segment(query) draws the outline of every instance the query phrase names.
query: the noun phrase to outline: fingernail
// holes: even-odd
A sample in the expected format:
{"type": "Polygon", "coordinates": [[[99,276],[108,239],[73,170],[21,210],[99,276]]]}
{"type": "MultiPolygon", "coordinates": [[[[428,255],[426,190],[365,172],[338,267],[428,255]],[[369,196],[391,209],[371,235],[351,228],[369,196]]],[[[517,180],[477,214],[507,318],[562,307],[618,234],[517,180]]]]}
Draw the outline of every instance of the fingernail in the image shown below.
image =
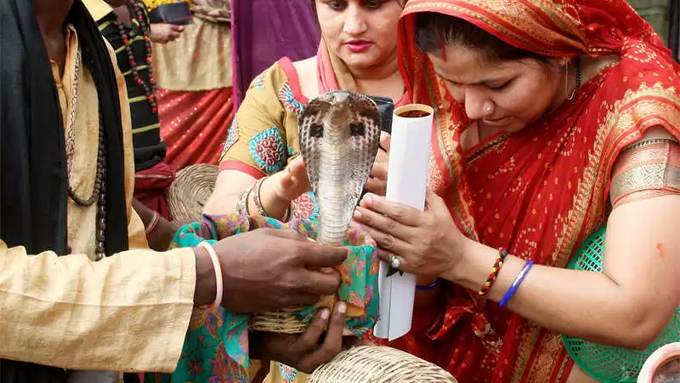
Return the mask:
{"type": "Polygon", "coordinates": [[[337,308],[338,312],[342,314],[345,314],[347,309],[347,306],[345,302],[339,302],[337,308]]]}
{"type": "Polygon", "coordinates": [[[367,193],[364,197],[363,199],[365,203],[369,205],[372,204],[373,200],[373,195],[371,193],[367,193]]]}
{"type": "Polygon", "coordinates": [[[356,219],[360,219],[362,215],[360,211],[357,209],[356,208],[353,214],[353,217],[356,219]]]}
{"type": "Polygon", "coordinates": [[[327,320],[330,316],[330,311],[328,309],[324,308],[321,312],[320,315],[323,320],[327,320]]]}

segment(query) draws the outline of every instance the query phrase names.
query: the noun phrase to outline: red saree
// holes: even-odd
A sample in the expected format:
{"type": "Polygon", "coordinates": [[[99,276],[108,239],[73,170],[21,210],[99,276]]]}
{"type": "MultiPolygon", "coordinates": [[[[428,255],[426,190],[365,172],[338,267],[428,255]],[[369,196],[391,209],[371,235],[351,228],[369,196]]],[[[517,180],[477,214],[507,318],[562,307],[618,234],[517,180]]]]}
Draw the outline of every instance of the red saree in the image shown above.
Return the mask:
{"type": "MultiPolygon", "coordinates": [[[[547,266],[564,267],[582,242],[605,223],[612,166],[620,150],[641,137],[649,127],[662,126],[680,140],[680,106],[678,66],[651,27],[623,0],[410,0],[400,22],[400,65],[413,101],[435,106],[430,185],[446,202],[460,229],[470,237],[490,246],[507,248],[512,254],[547,266]],[[438,12],[465,19],[512,45],[548,56],[558,57],[618,55],[619,63],[604,70],[581,87],[574,98],[518,133],[492,136],[463,154],[458,137],[470,125],[462,108],[452,100],[436,77],[426,57],[415,47],[414,16],[418,12],[438,12]]],[[[392,345],[435,362],[449,371],[461,382],[565,382],[569,376],[573,363],[566,353],[560,337],[491,302],[478,299],[475,293],[453,286],[446,286],[438,306],[416,312],[412,332],[392,345]]]]}

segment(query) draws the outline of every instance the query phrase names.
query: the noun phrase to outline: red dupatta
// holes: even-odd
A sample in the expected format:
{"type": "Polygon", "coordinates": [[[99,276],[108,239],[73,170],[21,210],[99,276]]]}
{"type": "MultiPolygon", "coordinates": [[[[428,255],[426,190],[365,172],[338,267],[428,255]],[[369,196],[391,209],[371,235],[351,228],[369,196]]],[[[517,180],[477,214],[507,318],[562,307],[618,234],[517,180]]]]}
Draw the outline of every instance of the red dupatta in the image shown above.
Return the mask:
{"type": "MultiPolygon", "coordinates": [[[[400,20],[400,66],[413,102],[433,105],[435,109],[430,185],[446,202],[460,229],[470,237],[493,247],[505,247],[513,254],[543,265],[564,267],[582,242],[606,222],[610,169],[622,148],[640,138],[649,127],[660,125],[680,139],[680,106],[678,66],[651,27],[623,0],[410,0],[400,20]],[[470,125],[462,107],[454,102],[436,77],[426,56],[415,47],[414,14],[419,12],[436,12],[462,18],[514,46],[552,57],[618,55],[621,62],[604,70],[581,87],[574,98],[518,133],[492,136],[464,154],[459,145],[460,134],[470,125]]],[[[558,336],[493,303],[478,299],[474,293],[449,285],[440,305],[429,310],[416,312],[412,332],[393,345],[435,362],[448,370],[462,382],[563,382],[568,378],[572,365],[558,336]]]]}

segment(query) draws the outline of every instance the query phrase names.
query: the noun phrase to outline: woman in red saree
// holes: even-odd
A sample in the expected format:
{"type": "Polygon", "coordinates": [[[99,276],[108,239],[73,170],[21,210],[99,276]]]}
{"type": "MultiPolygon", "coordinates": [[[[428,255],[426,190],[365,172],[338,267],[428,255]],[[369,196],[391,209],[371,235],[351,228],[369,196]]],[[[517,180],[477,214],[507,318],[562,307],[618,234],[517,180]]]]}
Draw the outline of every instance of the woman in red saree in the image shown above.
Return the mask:
{"type": "Polygon", "coordinates": [[[400,65],[414,102],[435,106],[430,184],[425,213],[368,194],[355,214],[381,246],[381,258],[420,278],[412,332],[391,344],[446,367],[460,382],[592,382],[568,357],[558,333],[610,345],[643,348],[665,328],[680,300],[680,241],[675,228],[680,216],[680,105],[678,67],[651,28],[624,0],[459,0],[437,1],[409,0],[400,22],[400,65]],[[579,246],[605,223],[607,228],[603,274],[564,269],[579,246]],[[499,305],[516,282],[521,283],[505,307],[499,305]]]}

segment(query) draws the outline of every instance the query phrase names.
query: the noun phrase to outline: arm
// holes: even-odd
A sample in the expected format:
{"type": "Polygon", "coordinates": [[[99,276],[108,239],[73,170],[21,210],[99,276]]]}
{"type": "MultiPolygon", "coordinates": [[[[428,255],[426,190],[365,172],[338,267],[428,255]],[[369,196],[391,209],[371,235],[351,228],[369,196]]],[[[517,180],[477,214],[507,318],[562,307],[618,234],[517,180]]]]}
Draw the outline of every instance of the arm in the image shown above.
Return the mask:
{"type": "Polygon", "coordinates": [[[73,255],[58,257],[51,251],[28,257],[23,247],[9,248],[0,240],[0,338],[4,341],[0,351],[1,358],[23,361],[72,369],[130,371],[173,371],[180,355],[194,302],[194,294],[198,305],[214,297],[214,278],[210,259],[189,249],[178,249],[162,254],[141,250],[127,251],[94,263],[84,255],[73,255]],[[206,282],[195,288],[197,273],[206,282]]]}
{"type": "MultiPolygon", "coordinates": [[[[680,215],[680,180],[675,176],[680,158],[678,143],[663,150],[657,148],[645,153],[635,152],[623,153],[615,165],[611,199],[615,205],[609,217],[602,273],[578,271],[546,266],[533,266],[507,307],[511,310],[552,331],[604,344],[634,348],[645,348],[669,322],[680,300],[680,256],[680,242],[675,225],[680,215]],[[629,190],[617,186],[617,176],[642,167],[664,164],[662,175],[648,176],[653,169],[640,169],[645,176],[637,179],[639,185],[631,188],[636,182],[625,183],[629,190]],[[652,155],[666,156],[659,162],[652,155]]],[[[389,260],[388,251],[401,257],[403,271],[417,273],[424,278],[438,276],[477,292],[485,282],[499,251],[471,240],[458,231],[443,201],[430,191],[427,198],[425,214],[371,195],[364,199],[354,218],[362,222],[381,247],[381,259],[389,260]]],[[[487,296],[492,301],[500,301],[524,265],[524,261],[510,255],[506,259],[495,282],[487,296]]]]}
{"type": "MultiPolygon", "coordinates": [[[[624,205],[615,209],[609,219],[606,238],[604,271],[600,273],[579,271],[534,265],[508,305],[509,309],[555,332],[605,344],[634,348],[644,348],[657,336],[670,321],[680,300],[680,239],[674,224],[680,216],[680,196],[666,196],[624,205]]],[[[497,255],[497,250],[468,240],[462,251],[466,256],[445,274],[445,278],[477,292],[486,279],[497,255]]],[[[525,263],[518,258],[509,255],[487,297],[498,303],[525,263]]]]}
{"type": "Polygon", "coordinates": [[[146,237],[150,248],[157,251],[164,251],[168,249],[177,231],[179,230],[183,223],[179,221],[170,221],[162,217],[157,213],[149,208],[138,200],[133,198],[132,206],[144,225],[146,237]]]}
{"type": "MultiPolygon", "coordinates": [[[[297,128],[297,116],[284,108],[279,99],[279,90],[288,79],[280,66],[276,64],[253,81],[229,131],[221,161],[220,171],[213,193],[205,205],[204,213],[215,215],[235,211],[238,197],[240,193],[253,187],[256,181],[265,177],[260,188],[260,199],[267,215],[279,219],[283,219],[293,199],[306,190],[308,182],[304,183],[303,191],[290,190],[288,170],[303,174],[306,181],[306,174],[302,162],[298,161],[297,165],[289,163],[289,169],[284,169],[289,160],[289,148],[297,139],[297,134],[289,132],[289,128],[297,128]]],[[[257,207],[251,192],[247,200],[248,210],[251,215],[257,215],[257,207]]]]}

